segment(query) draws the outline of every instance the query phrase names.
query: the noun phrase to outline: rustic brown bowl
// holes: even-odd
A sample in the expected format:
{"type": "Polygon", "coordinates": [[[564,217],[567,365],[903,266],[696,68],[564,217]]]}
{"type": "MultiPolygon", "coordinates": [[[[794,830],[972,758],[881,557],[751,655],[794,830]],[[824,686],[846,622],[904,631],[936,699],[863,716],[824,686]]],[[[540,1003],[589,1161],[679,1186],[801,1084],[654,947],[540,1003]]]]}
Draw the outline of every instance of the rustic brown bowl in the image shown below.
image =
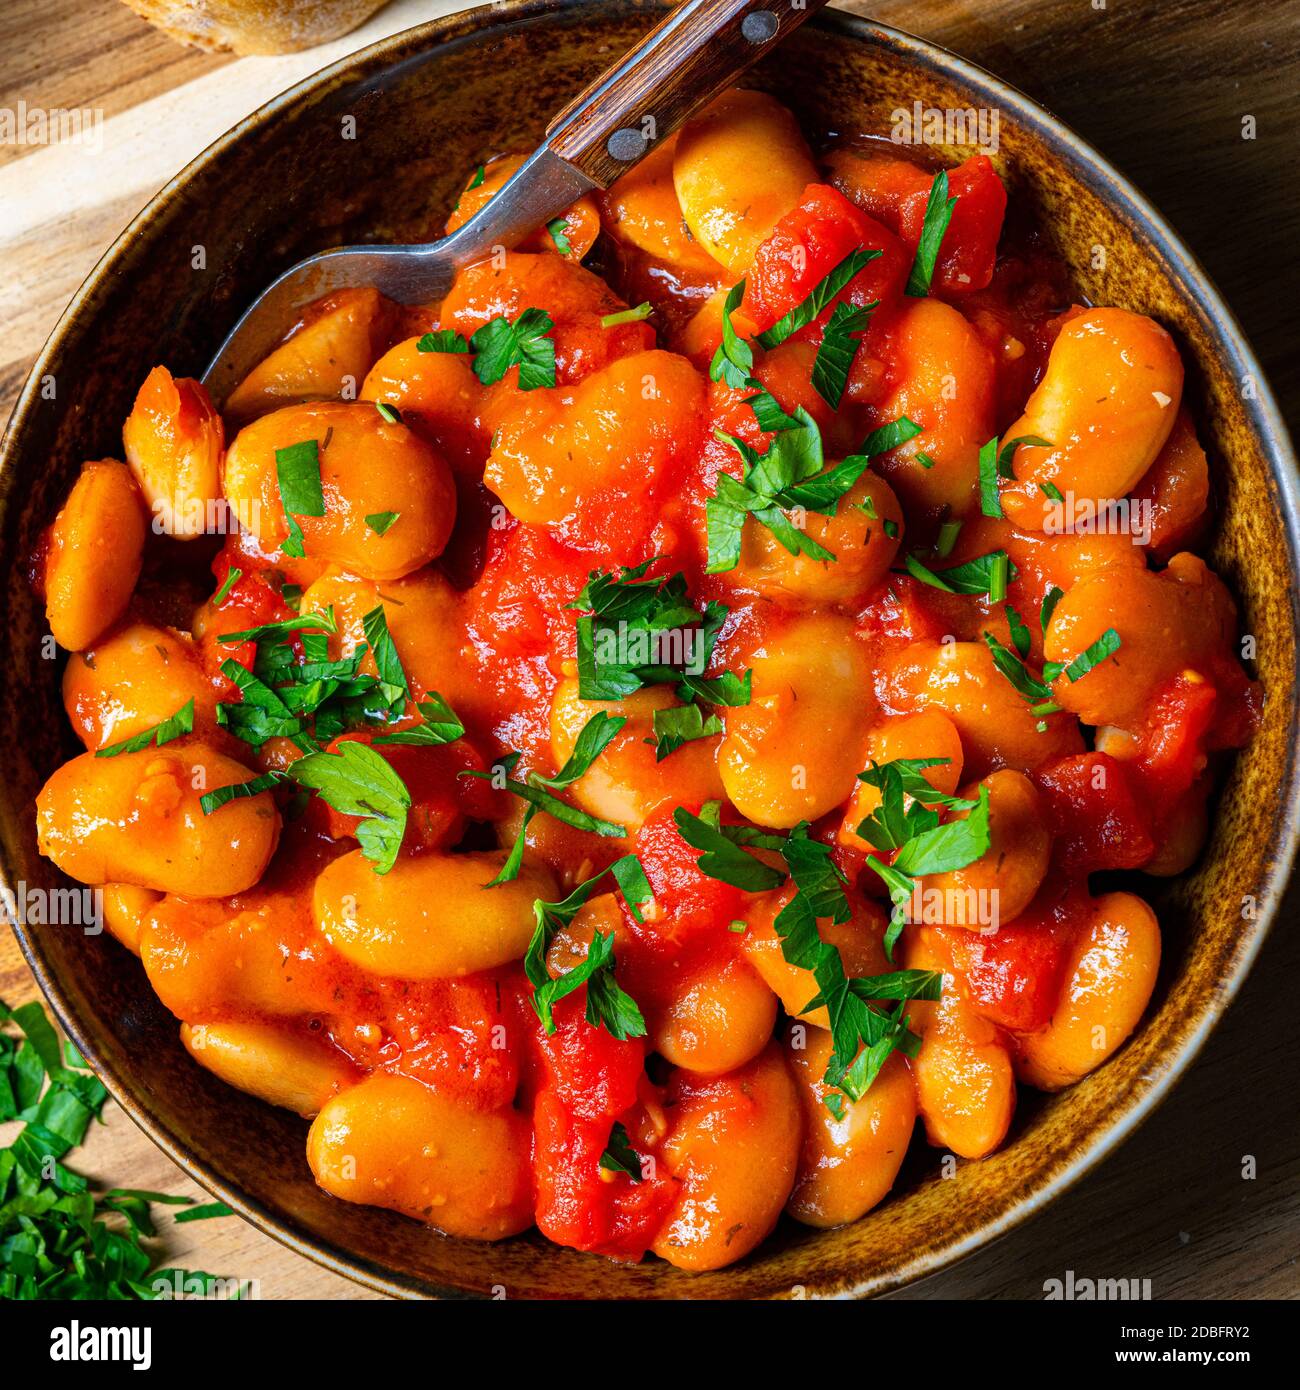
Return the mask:
{"type": "MultiPolygon", "coordinates": [[[[969,63],[910,36],[832,11],[821,14],[752,76],[797,110],[809,130],[887,131],[895,107],[987,107],[1001,113],[1000,167],[1016,201],[1036,206],[1088,299],[1152,313],[1178,335],[1188,367],[1189,396],[1213,463],[1220,518],[1212,560],[1238,594],[1267,696],[1263,726],[1221,794],[1213,838],[1197,870],[1160,896],[1167,959],[1147,1018],[1123,1051],[1082,1084],[1057,1097],[1025,1098],[1007,1148],[943,1181],[922,1153],[909,1160],[893,1197],[855,1226],[821,1234],[786,1223],[749,1260],[715,1274],[692,1276],[653,1260],[629,1268],[555,1247],[534,1235],[491,1246],[449,1240],[395,1214],[334,1201],[313,1184],[303,1156],[304,1122],[230,1089],[190,1061],[138,965],[110,940],[65,928],[20,929],[25,956],[68,1030],[139,1125],[198,1181],[292,1248],[376,1288],[399,1294],[477,1296],[501,1286],[510,1297],[724,1298],[878,1293],[942,1268],[1033,1214],[1133,1131],[1189,1064],[1255,958],[1287,878],[1297,839],[1295,644],[1298,528],[1294,455],[1269,391],[1232,316],[1173,232],[1116,172],[1038,106],[969,63]]],[[[282,267],[312,251],[344,241],[413,239],[450,205],[464,171],[498,151],[531,146],[552,112],[651,26],[660,5],[630,0],[524,0],[449,17],[393,37],[331,67],[263,108],[218,142],[155,198],[100,263],[64,315],[32,373],[3,444],[0,504],[7,695],[0,713],[6,772],[0,805],[3,869],[9,881],[50,888],[58,878],[36,852],[32,798],[68,749],[55,662],[41,659],[44,618],[28,587],[25,560],[84,459],[119,452],[119,428],[138,384],[156,361],[196,375],[236,315],[282,267]],[[355,116],[356,139],[341,139],[342,117],[355,116]],[[205,247],[207,270],[193,269],[194,247],[205,247]]]]}

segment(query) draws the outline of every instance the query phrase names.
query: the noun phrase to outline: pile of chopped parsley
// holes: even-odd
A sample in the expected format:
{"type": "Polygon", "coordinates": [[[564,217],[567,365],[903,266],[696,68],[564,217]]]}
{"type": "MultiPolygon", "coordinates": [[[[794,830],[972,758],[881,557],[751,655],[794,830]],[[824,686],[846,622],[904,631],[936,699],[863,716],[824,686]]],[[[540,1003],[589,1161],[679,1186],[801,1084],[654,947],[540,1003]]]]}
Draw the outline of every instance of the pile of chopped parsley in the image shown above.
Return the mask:
{"type": "Polygon", "coordinates": [[[11,1009],[0,1001],[0,1122],[23,1122],[14,1143],[0,1150],[0,1300],[151,1300],[227,1287],[230,1281],[199,1271],[155,1267],[157,1255],[145,1243],[157,1234],[149,1207],[154,1203],[183,1207],[174,1220],[181,1222],[232,1214],[222,1202],[195,1205],[190,1198],[121,1187],[95,1193],[86,1178],[64,1164],[71,1151],[81,1144],[92,1121],[101,1119],[107,1092],[69,1041],[62,1044],[39,1001],[11,1009]],[[21,1037],[4,1030],[6,1024],[14,1025],[21,1037]]]}

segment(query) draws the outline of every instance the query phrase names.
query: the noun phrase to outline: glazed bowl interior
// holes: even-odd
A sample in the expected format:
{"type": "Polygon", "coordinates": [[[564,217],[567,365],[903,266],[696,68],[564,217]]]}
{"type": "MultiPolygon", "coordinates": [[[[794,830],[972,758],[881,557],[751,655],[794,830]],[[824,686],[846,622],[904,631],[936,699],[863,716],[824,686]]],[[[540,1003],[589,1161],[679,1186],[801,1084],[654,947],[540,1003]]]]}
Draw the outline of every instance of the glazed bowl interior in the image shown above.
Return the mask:
{"type": "MultiPolygon", "coordinates": [[[[535,1233],[493,1246],[455,1241],[386,1211],[337,1202],[314,1186],[304,1158],[305,1122],[233,1090],[191,1062],[138,964],[108,937],[42,926],[19,931],[29,960],[69,1029],[136,1120],[198,1179],[289,1245],[390,1292],[477,1295],[502,1285],[510,1297],[737,1297],[879,1292],[939,1268],[1027,1216],[1128,1133],[1188,1062],[1252,961],[1284,883],[1296,837],[1294,728],[1296,509],[1286,433],[1233,321],[1167,229],[1095,156],[1033,104],[974,67],[916,39],[828,10],[746,79],[789,103],[810,133],[887,131],[896,107],[989,108],[1000,112],[998,164],[1016,202],[1035,211],[1087,299],[1153,314],[1176,334],[1188,365],[1189,400],[1212,461],[1219,519],[1210,558],[1238,596],[1268,697],[1263,725],[1221,792],[1213,837],[1195,872],[1156,895],[1166,946],[1159,987],[1140,1031],[1106,1066],[1065,1094],[1024,1101],[1006,1149],[943,1180],[933,1159],[914,1149],[891,1199],[854,1226],[821,1234],[786,1223],[746,1262],[710,1275],[688,1275],[654,1260],[628,1268],[552,1246],[535,1233]]],[[[37,854],[31,802],[44,779],[71,748],[59,697],[59,663],[43,657],[44,616],[29,587],[26,560],[85,459],[120,454],[120,428],[138,385],[155,362],[197,376],[237,314],[282,267],[312,251],[345,241],[423,239],[448,211],[466,171],[496,153],[531,147],[556,109],[652,25],[661,7],[632,0],[524,0],[438,20],[363,51],[273,102],[205,154],[153,202],[105,258],[60,323],[13,417],[0,476],[3,623],[10,685],[0,715],[7,770],[0,796],[0,833],[8,882],[52,888],[59,878],[37,854]]],[[[938,147],[949,161],[970,152],[938,147]]]]}

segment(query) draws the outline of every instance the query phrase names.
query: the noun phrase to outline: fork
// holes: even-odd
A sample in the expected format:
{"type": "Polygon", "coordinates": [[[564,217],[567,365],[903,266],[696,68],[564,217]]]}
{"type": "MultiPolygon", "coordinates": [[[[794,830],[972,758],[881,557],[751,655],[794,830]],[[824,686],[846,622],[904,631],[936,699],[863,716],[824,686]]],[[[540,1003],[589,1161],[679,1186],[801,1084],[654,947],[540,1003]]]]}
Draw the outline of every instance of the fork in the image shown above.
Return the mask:
{"type": "Polygon", "coordinates": [[[827,0],[685,0],[620,61],[605,71],[549,124],[542,144],[479,211],[448,237],[425,244],[344,246],[315,254],[284,271],[245,312],[228,335],[201,380],[219,403],[282,338],[304,304],[344,287],[373,287],[400,303],[417,304],[442,299],[460,268],[515,245],[533,229],[553,219],[588,191],[604,189],[733,82],[744,71],[824,5],[827,0]]]}

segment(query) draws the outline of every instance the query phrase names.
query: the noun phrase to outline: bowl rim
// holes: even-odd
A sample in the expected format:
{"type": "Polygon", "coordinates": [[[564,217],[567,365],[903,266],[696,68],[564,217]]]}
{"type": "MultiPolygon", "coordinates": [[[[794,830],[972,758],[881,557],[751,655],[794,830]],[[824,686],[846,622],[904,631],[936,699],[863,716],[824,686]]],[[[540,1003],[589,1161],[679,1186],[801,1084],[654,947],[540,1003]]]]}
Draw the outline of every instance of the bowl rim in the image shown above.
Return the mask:
{"type": "MultiPolygon", "coordinates": [[[[1300,476],[1290,436],[1267,379],[1232,310],[1188,247],[1141,192],[1094,148],[1039,103],[989,71],[934,42],[849,12],[824,7],[808,23],[832,36],[879,49],[922,71],[932,67],[984,95],[1066,163],[1069,172],[1140,230],[1203,319],[1211,342],[1239,379],[1252,378],[1256,394],[1243,402],[1247,418],[1267,460],[1293,576],[1300,571],[1300,476]]],[[[886,1272],[812,1296],[855,1298],[888,1293],[946,1269],[1034,1217],[1119,1147],[1170,1094],[1237,993],[1256,958],[1281,905],[1300,842],[1300,758],[1296,721],[1292,718],[1286,748],[1287,771],[1260,881],[1261,909],[1239,937],[1228,971],[1192,1027],[1116,1106],[1105,1124],[1011,1207],[960,1239],[938,1245],[886,1272]]],[[[0,474],[7,470],[39,395],[40,383],[71,326],[143,226],[201,170],[248,134],[302,100],[386,56],[447,40],[475,43],[518,27],[569,15],[610,16],[644,13],[648,20],[670,0],[495,0],[390,34],[325,66],[264,103],[203,150],[154,195],[101,256],[60,316],[32,367],[0,442],[0,474]]],[[[279,1243],[362,1286],[396,1297],[472,1298],[470,1291],[410,1277],[312,1234],[217,1176],[186,1142],[137,1101],[123,1075],[104,1064],[55,980],[37,936],[12,921],[24,959],[63,1027],[134,1123],[191,1178],[279,1243]]],[[[1300,592],[1292,584],[1292,627],[1300,632],[1300,592]]],[[[8,864],[0,863],[0,881],[11,882],[8,864]]]]}

